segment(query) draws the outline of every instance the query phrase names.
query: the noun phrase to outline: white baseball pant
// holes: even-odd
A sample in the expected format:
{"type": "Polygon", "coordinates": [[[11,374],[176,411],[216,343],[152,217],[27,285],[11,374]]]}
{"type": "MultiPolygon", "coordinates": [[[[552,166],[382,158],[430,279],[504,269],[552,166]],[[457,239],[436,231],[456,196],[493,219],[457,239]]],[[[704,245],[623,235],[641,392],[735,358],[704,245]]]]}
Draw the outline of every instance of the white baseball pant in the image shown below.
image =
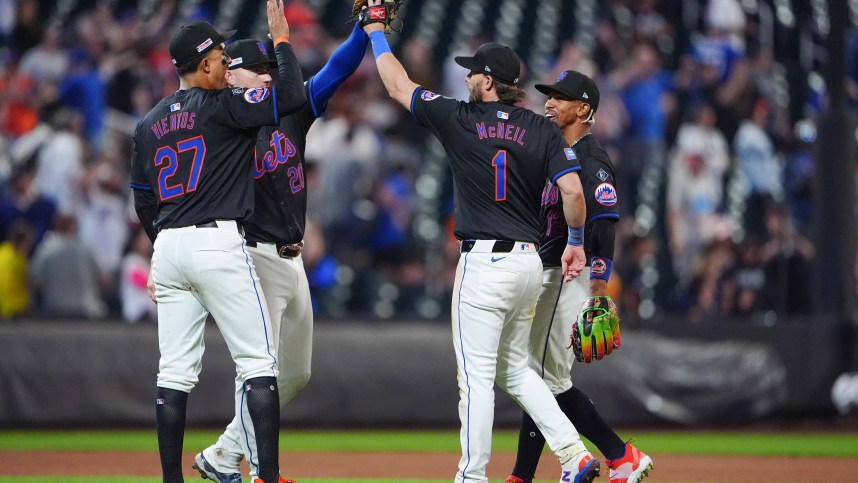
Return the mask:
{"type": "MultiPolygon", "coordinates": [[[[256,247],[247,247],[253,258],[270,313],[279,370],[278,385],[281,408],[296,396],[306,385],[310,378],[313,330],[313,316],[309,285],[301,256],[290,259],[282,258],[277,254],[276,245],[269,243],[258,243],[256,247]]],[[[251,475],[257,475],[256,447],[255,434],[243,395],[241,381],[236,378],[236,415],[214,445],[203,451],[207,461],[215,465],[219,471],[230,473],[239,472],[239,464],[243,454],[247,459],[251,475]]]]}
{"type": "Polygon", "coordinates": [[[241,381],[257,377],[276,377],[277,373],[274,343],[267,305],[252,261],[244,246],[244,240],[234,221],[217,221],[218,227],[198,228],[194,226],[162,230],[155,239],[152,261],[152,274],[157,300],[160,357],[157,386],[189,393],[197,383],[204,349],[204,327],[208,313],[212,314],[225,340],[236,366],[237,376],[241,381]]]}
{"type": "Polygon", "coordinates": [[[577,431],[560,409],[546,384],[528,364],[528,341],[542,274],[542,265],[534,244],[517,242],[510,253],[492,253],[495,240],[478,240],[470,252],[462,253],[457,268],[452,304],[452,330],[457,362],[457,376],[460,396],[459,409],[462,454],[455,482],[487,482],[486,467],[490,458],[494,409],[494,381],[516,401],[533,419],[546,438],[547,443],[555,453],[581,441],[577,431]]]}
{"type": "Polygon", "coordinates": [[[530,365],[544,380],[553,394],[558,395],[572,388],[571,375],[571,368],[574,361],[574,352],[571,347],[572,328],[589,294],[589,267],[585,267],[581,274],[570,282],[562,282],[563,275],[560,267],[543,269],[542,286],[537,303],[530,336],[530,365]]]}

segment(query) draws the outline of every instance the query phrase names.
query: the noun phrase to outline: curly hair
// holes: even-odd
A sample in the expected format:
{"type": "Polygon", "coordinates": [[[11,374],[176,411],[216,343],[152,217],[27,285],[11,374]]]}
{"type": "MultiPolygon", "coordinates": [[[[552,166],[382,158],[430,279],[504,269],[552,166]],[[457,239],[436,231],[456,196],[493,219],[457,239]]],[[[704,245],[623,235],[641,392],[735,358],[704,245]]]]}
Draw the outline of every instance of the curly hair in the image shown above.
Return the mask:
{"type": "Polygon", "coordinates": [[[525,91],[516,85],[505,84],[496,80],[494,85],[498,97],[503,104],[514,105],[525,97],[525,91]]]}

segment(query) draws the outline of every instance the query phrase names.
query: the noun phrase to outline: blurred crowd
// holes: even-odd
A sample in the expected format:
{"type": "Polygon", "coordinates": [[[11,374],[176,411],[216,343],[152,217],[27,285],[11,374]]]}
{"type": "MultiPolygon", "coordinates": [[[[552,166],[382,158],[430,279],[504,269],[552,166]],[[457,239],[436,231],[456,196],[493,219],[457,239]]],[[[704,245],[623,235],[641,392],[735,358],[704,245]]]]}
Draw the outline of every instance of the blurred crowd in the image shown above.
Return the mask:
{"type": "MultiPolygon", "coordinates": [[[[623,312],[645,318],[675,312],[696,320],[725,315],[752,315],[772,319],[809,310],[814,149],[817,122],[825,102],[824,90],[802,66],[779,60],[774,43],[765,41],[758,16],[747,13],[738,0],[616,0],[598,3],[588,42],[575,35],[563,39],[545,65],[529,66],[525,83],[551,82],[561,70],[576,69],[598,80],[602,98],[594,130],[616,165],[622,217],[611,288],[623,312]],[[700,8],[689,13],[689,2],[700,8]]],[[[61,22],[51,23],[37,0],[0,0],[0,271],[0,318],[22,316],[124,319],[133,322],[153,320],[155,310],[145,291],[152,246],[136,221],[128,187],[130,133],[137,120],[179,84],[166,47],[181,0],[159,1],[145,17],[127,2],[90,2],[61,22]]],[[[446,318],[457,253],[451,227],[452,189],[443,156],[409,114],[386,98],[370,55],[328,104],[326,115],[315,123],[308,138],[306,175],[310,198],[304,256],[318,318],[446,318]]],[[[404,33],[394,48],[414,81],[448,96],[467,99],[463,71],[449,60],[461,50],[470,53],[485,37],[444,52],[419,35],[404,33]]],[[[287,10],[293,44],[306,78],[318,71],[351,27],[342,21],[333,28],[318,21],[310,2],[290,0],[287,10]]],[[[544,97],[529,86],[524,105],[541,113],[544,97]]],[[[850,53],[850,92],[858,98],[858,66],[850,53]]],[[[201,9],[186,15],[211,20],[212,13],[201,9]]],[[[407,7],[415,15],[423,2],[414,1],[407,7]]]]}

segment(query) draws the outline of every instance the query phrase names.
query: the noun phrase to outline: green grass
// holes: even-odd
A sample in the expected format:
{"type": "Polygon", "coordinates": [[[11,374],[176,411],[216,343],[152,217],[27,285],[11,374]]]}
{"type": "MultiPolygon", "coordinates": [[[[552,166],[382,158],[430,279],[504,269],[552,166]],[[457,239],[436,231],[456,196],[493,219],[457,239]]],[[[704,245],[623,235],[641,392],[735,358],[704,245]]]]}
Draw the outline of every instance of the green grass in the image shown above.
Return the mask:
{"type": "MultiPolygon", "coordinates": [[[[161,477],[148,478],[144,477],[30,477],[4,477],[0,476],[0,483],[161,483],[161,477]]],[[[386,483],[386,480],[378,479],[329,479],[301,478],[299,483],[386,483]]],[[[407,480],[396,480],[396,483],[449,483],[449,480],[426,480],[411,479],[407,480]]],[[[195,479],[189,481],[198,481],[195,479]]]]}
{"type": "MultiPolygon", "coordinates": [[[[798,433],[686,432],[636,432],[619,434],[625,438],[632,436],[637,438],[636,445],[653,454],[759,455],[858,457],[858,434],[798,433]]],[[[459,452],[459,440],[457,431],[302,431],[284,430],[281,434],[280,448],[286,452],[351,451],[388,452],[459,452]]],[[[51,450],[105,451],[158,451],[154,431],[148,430],[117,431],[0,431],[0,450],[46,451],[51,450]]],[[[220,432],[214,431],[190,431],[186,434],[185,449],[203,448],[215,441],[220,432]]],[[[492,451],[515,451],[518,433],[510,431],[495,431],[492,451]]]]}
{"type": "MultiPolygon", "coordinates": [[[[700,455],[817,456],[858,458],[858,433],[810,433],[752,432],[635,431],[619,433],[622,438],[637,437],[636,445],[651,454],[700,455]]],[[[436,431],[415,430],[386,431],[300,431],[285,429],[281,434],[281,450],[285,452],[363,451],[372,452],[412,452],[427,451],[456,453],[460,451],[458,433],[452,430],[436,431]]],[[[0,431],[0,450],[39,451],[158,451],[154,430],[73,431],[0,431]]],[[[159,483],[161,478],[131,477],[38,477],[0,476],[0,483],[159,483]]],[[[441,483],[447,480],[336,479],[301,478],[300,483],[441,483]]],[[[208,446],[218,437],[219,431],[194,431],[186,433],[185,447],[188,451],[208,446]]],[[[515,452],[517,440],[517,431],[495,431],[493,441],[493,452],[515,452]]],[[[189,482],[202,480],[189,478],[189,482]]],[[[503,483],[501,479],[491,483],[503,483]]]]}

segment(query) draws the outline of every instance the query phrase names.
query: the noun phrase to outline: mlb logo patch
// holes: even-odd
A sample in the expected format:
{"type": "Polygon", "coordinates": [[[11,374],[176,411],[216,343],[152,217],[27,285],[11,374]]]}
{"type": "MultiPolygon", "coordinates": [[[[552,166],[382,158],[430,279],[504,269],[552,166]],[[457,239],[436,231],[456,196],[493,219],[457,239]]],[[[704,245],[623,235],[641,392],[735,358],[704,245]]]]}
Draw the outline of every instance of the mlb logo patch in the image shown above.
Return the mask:
{"type": "Polygon", "coordinates": [[[213,40],[211,38],[207,38],[204,42],[200,44],[196,47],[196,51],[199,53],[201,52],[213,44],[213,40]]]}
{"type": "Polygon", "coordinates": [[[254,88],[244,91],[244,97],[245,101],[249,103],[259,103],[263,101],[269,97],[270,93],[269,89],[265,88],[254,88]]]}
{"type": "Polygon", "coordinates": [[[235,57],[237,58],[232,58],[232,59],[228,67],[232,68],[233,67],[240,65],[243,63],[243,57],[235,57]]]}
{"type": "Polygon", "coordinates": [[[566,147],[568,148],[564,148],[564,153],[568,161],[569,160],[573,160],[577,159],[577,157],[574,151],[571,147],[566,147]]]}
{"type": "Polygon", "coordinates": [[[617,202],[617,193],[614,186],[609,183],[601,183],[596,189],[594,195],[595,198],[598,203],[604,206],[614,206],[617,202]]]}
{"type": "Polygon", "coordinates": [[[175,112],[180,110],[181,108],[181,104],[179,103],[175,103],[170,105],[170,112],[175,112]]]}
{"type": "Polygon", "coordinates": [[[497,117],[504,120],[508,120],[509,118],[509,113],[507,112],[501,111],[497,111],[497,117]]]}

